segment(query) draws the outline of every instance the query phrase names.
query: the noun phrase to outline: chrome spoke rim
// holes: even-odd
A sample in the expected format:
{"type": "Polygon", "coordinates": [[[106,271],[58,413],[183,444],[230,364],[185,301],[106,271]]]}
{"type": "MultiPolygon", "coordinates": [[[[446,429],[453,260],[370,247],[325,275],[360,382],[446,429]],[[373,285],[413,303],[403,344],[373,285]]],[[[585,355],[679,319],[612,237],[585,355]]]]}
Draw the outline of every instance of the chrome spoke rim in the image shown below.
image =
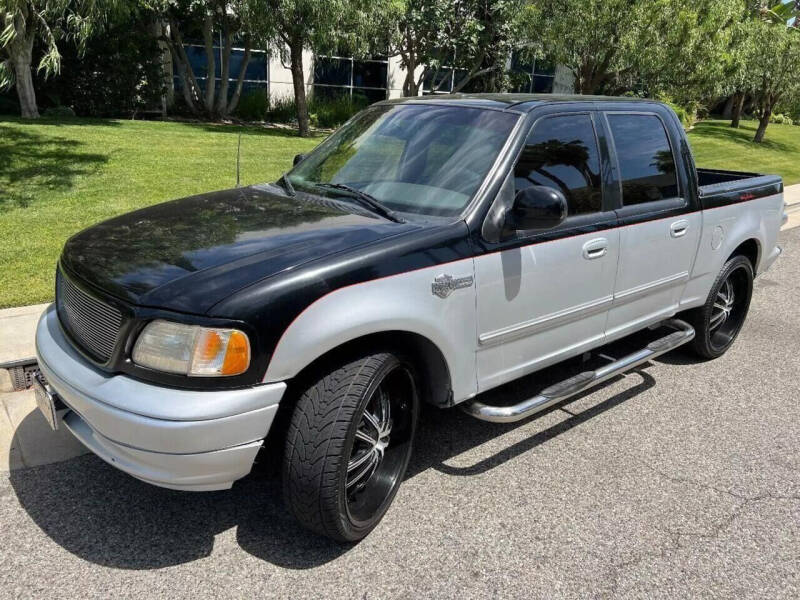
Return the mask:
{"type": "Polygon", "coordinates": [[[728,319],[735,304],[735,295],[733,287],[729,279],[723,283],[717,294],[709,324],[710,331],[716,330],[728,319]]]}
{"type": "Polygon", "coordinates": [[[380,465],[383,460],[386,448],[389,444],[392,427],[390,398],[381,385],[373,394],[373,397],[368,401],[355,435],[354,447],[348,462],[345,487],[349,493],[354,493],[365,487],[380,465]]]}

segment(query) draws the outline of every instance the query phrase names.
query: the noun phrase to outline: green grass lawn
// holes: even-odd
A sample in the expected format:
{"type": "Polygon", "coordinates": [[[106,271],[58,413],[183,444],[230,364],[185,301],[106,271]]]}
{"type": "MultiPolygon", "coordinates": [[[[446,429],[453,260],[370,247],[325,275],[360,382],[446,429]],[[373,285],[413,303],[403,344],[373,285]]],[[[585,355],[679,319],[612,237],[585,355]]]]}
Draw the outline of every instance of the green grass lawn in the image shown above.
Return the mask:
{"type": "Polygon", "coordinates": [[[18,119],[0,117],[0,308],[49,301],[53,298],[54,268],[64,242],[71,235],[94,223],[143,206],[202,192],[234,187],[238,132],[242,132],[241,182],[245,184],[275,180],[290,167],[294,154],[310,151],[322,138],[304,139],[284,130],[186,123],[82,119],[23,122],[18,119]]]}
{"type": "MultiPolygon", "coordinates": [[[[64,242],[72,234],[100,220],[150,204],[202,192],[232,187],[235,182],[235,163],[238,132],[242,132],[241,180],[243,184],[274,180],[290,167],[293,155],[311,150],[322,138],[303,139],[283,130],[184,123],[80,119],[27,122],[0,116],[0,308],[49,301],[53,296],[54,267],[64,242]]],[[[741,130],[731,130],[725,121],[705,121],[689,134],[699,166],[782,174],[788,184],[800,182],[800,126],[770,125],[765,143],[759,146],[751,143],[755,122],[744,122],[741,130]]]]}
{"type": "Polygon", "coordinates": [[[732,129],[727,121],[709,120],[698,123],[689,135],[696,162],[699,167],[726,169],[782,175],[785,185],[800,183],[800,126],[789,125],[769,124],[763,144],[754,144],[752,140],[757,126],[757,121],[742,121],[740,129],[732,129]]]}

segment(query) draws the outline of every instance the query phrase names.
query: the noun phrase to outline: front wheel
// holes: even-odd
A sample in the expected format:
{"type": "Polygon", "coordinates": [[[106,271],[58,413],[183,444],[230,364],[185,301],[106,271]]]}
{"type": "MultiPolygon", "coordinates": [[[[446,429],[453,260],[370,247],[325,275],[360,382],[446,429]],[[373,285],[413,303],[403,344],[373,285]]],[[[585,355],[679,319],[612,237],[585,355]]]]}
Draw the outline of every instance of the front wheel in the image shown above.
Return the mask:
{"type": "Polygon", "coordinates": [[[414,369],[407,361],[392,353],[387,352],[363,356],[326,372],[301,394],[294,411],[287,435],[283,465],[283,491],[287,507],[305,527],[338,541],[350,542],[362,539],[379,523],[395,496],[409,461],[419,408],[419,400],[414,369]]]}
{"type": "Polygon", "coordinates": [[[701,307],[694,309],[687,314],[687,320],[694,326],[696,333],[693,343],[693,348],[697,354],[706,359],[714,359],[725,353],[732,345],[743,325],[748,312],[753,290],[753,267],[746,257],[738,255],[731,258],[724,266],[714,283],[705,304],[701,307]]]}

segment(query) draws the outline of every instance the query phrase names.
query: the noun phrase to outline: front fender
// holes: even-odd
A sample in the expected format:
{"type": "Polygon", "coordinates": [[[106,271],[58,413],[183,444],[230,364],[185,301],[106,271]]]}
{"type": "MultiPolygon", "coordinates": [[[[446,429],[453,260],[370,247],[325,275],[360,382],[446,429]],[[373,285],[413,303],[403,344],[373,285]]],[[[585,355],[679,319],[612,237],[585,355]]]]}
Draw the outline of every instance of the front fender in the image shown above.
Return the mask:
{"type": "Polygon", "coordinates": [[[264,378],[265,382],[285,381],[292,378],[315,360],[346,343],[371,334],[394,331],[405,331],[425,337],[441,351],[449,368],[454,402],[472,397],[477,393],[476,370],[476,305],[473,260],[470,258],[373,280],[338,289],[313,302],[285,330],[274,351],[264,378]],[[445,299],[433,294],[432,285],[436,276],[448,274],[455,278],[471,278],[471,286],[453,290],[445,299]]]}

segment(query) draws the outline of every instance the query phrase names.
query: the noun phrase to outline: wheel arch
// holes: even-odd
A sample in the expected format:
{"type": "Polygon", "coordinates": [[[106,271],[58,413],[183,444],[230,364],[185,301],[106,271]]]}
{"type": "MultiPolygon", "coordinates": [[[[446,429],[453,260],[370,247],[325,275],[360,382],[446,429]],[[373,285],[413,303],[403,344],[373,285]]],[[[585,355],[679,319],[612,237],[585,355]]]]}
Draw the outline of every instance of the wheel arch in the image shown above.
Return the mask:
{"type": "Polygon", "coordinates": [[[320,374],[351,357],[379,351],[394,351],[412,363],[418,373],[421,387],[420,397],[423,401],[441,407],[449,406],[452,402],[452,389],[450,369],[443,353],[437,345],[426,337],[414,332],[402,330],[388,330],[376,332],[351,339],[320,354],[298,372],[292,379],[289,386],[296,389],[315,379],[320,374]]]}
{"type": "Polygon", "coordinates": [[[750,237],[738,245],[729,256],[726,262],[735,256],[740,255],[746,257],[750,261],[754,274],[756,273],[759,265],[762,251],[760,241],[754,237],[750,237]]]}

